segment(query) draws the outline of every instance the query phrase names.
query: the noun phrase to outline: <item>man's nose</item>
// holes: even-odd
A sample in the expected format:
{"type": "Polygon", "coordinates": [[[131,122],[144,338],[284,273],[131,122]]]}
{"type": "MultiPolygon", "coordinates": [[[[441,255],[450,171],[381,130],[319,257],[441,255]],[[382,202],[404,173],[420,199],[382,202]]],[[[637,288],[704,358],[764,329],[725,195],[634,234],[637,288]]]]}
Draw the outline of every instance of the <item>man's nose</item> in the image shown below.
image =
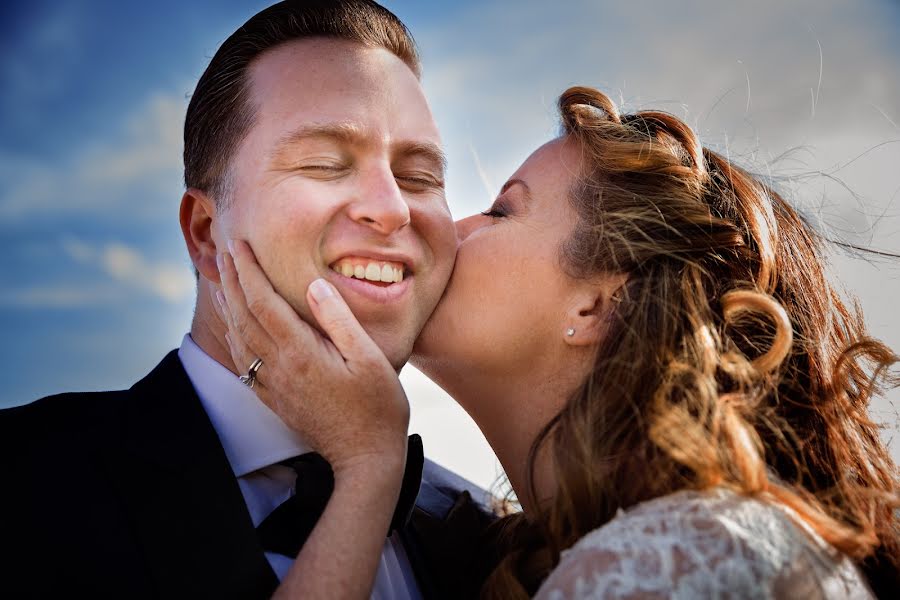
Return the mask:
{"type": "Polygon", "coordinates": [[[351,204],[348,211],[350,218],[375,230],[384,235],[389,235],[410,223],[410,211],[407,203],[401,192],[394,176],[389,168],[373,168],[361,178],[362,184],[357,196],[357,200],[351,204]]]}

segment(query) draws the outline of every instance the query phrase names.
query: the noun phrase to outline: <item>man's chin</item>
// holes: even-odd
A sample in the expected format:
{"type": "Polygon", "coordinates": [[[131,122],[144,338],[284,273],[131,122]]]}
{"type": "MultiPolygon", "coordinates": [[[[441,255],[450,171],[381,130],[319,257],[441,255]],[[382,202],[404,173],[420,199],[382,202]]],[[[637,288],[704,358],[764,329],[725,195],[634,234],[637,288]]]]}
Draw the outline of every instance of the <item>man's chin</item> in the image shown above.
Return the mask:
{"type": "Polygon", "coordinates": [[[398,374],[401,372],[402,368],[406,365],[410,358],[411,352],[406,352],[399,356],[390,356],[386,355],[390,364],[398,374]]]}
{"type": "Polygon", "coordinates": [[[413,350],[413,345],[412,340],[405,343],[399,344],[395,340],[391,347],[386,350],[385,354],[391,364],[398,373],[406,365],[409,360],[413,350]]]}
{"type": "Polygon", "coordinates": [[[402,368],[408,361],[412,352],[412,342],[404,339],[399,339],[396,334],[392,335],[388,332],[375,332],[370,334],[373,340],[382,352],[394,369],[399,373],[402,368]]]}
{"type": "Polygon", "coordinates": [[[362,302],[347,300],[348,307],[370,338],[380,349],[389,362],[398,372],[407,362],[412,352],[415,336],[421,329],[421,318],[416,319],[410,312],[415,312],[415,307],[404,307],[402,311],[397,307],[391,307],[388,311],[384,305],[374,305],[362,302]]]}

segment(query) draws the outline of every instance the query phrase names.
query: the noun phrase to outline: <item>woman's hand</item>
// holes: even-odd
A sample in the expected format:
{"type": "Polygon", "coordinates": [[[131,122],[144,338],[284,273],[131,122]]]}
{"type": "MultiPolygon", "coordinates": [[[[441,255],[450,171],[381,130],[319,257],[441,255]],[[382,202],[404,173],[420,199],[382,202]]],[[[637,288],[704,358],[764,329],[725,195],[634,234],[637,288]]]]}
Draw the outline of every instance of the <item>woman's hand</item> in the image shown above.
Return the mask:
{"type": "Polygon", "coordinates": [[[405,459],[409,405],[396,373],[380,349],[362,328],[336,289],[323,279],[312,281],[307,292],[307,300],[313,315],[329,340],[302,320],[288,303],[275,291],[245,242],[237,240],[229,244],[232,253],[220,255],[218,262],[224,293],[217,293],[228,332],[226,336],[236,368],[246,370],[257,357],[262,360],[254,388],[259,398],[331,463],[336,476],[344,469],[365,469],[374,464],[402,469],[405,459]]]}
{"type": "Polygon", "coordinates": [[[275,292],[246,242],[236,241],[230,245],[231,253],[218,256],[223,291],[217,293],[231,355],[238,369],[248,368],[257,357],[263,361],[254,386],[257,396],[331,464],[336,482],[328,505],[274,596],[278,598],[369,598],[390,521],[396,505],[405,465],[409,405],[396,373],[379,348],[363,330],[337,291],[322,278],[309,285],[307,299],[313,315],[329,340],[302,320],[285,300],[275,292]]]}

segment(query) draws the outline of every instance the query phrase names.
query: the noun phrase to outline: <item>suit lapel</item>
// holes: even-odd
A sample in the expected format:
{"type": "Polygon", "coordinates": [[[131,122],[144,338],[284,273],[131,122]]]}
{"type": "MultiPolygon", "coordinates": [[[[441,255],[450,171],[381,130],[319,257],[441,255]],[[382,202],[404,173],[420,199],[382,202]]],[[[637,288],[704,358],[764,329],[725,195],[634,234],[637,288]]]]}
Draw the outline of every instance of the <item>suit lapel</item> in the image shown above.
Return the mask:
{"type": "Polygon", "coordinates": [[[177,597],[268,598],[278,582],[261,549],[241,492],[216,434],[174,350],[149,375],[134,386],[122,416],[122,453],[105,458],[144,554],[160,597],[177,597]]]}
{"type": "MultiPolygon", "coordinates": [[[[264,555],[242,495],[219,440],[174,350],[146,377],[135,385],[122,405],[118,426],[120,453],[99,457],[106,467],[128,515],[132,531],[142,551],[158,597],[269,598],[279,583],[264,555]]],[[[483,530],[491,520],[466,491],[460,493],[454,480],[449,487],[439,483],[433,485],[425,476],[410,523],[400,533],[422,593],[425,599],[469,597],[481,585],[472,566],[483,530]]]]}

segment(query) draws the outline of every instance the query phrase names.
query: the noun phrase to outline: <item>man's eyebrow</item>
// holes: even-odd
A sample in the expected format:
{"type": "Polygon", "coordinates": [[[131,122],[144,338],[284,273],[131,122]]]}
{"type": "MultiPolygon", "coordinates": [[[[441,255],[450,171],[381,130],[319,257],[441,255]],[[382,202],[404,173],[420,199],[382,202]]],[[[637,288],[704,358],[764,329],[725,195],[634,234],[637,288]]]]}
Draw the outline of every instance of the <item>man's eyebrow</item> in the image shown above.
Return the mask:
{"type": "Polygon", "coordinates": [[[312,138],[328,138],[347,143],[364,143],[364,135],[358,126],[348,123],[328,123],[324,124],[318,124],[304,125],[283,135],[274,146],[276,154],[291,146],[312,138]]]}
{"type": "MultiPolygon", "coordinates": [[[[360,127],[351,123],[327,123],[321,124],[304,125],[282,136],[275,145],[274,154],[277,155],[286,150],[291,146],[313,138],[325,138],[348,144],[365,145],[369,143],[360,127]]],[[[401,156],[421,156],[433,163],[443,174],[447,167],[447,159],[439,145],[430,142],[404,141],[396,143],[391,150],[393,154],[401,156]]]]}
{"type": "Polygon", "coordinates": [[[442,176],[447,168],[447,159],[441,148],[436,144],[429,142],[420,142],[409,141],[405,142],[398,142],[391,152],[399,156],[419,156],[430,162],[440,170],[442,176]]]}

